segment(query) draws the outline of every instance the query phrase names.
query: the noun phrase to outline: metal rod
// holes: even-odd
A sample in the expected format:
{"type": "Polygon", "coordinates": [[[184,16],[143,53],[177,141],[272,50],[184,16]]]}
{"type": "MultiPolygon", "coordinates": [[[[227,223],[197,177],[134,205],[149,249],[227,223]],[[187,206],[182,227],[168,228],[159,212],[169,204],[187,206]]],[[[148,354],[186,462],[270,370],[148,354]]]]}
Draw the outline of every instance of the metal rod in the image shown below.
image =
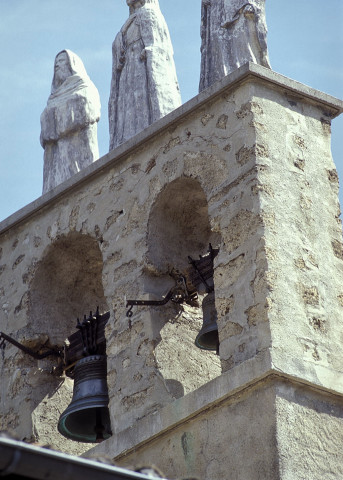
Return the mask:
{"type": "Polygon", "coordinates": [[[61,352],[59,351],[53,350],[49,350],[41,354],[39,354],[33,350],[21,344],[15,340],[11,337],[2,332],[0,332],[0,340],[1,338],[15,346],[19,349],[23,351],[25,353],[38,360],[40,360],[48,357],[49,356],[61,356],[61,352]]]}
{"type": "Polygon", "coordinates": [[[128,300],[126,306],[127,309],[130,305],[130,309],[126,312],[127,317],[132,317],[133,314],[132,311],[133,306],[161,306],[167,304],[171,298],[172,298],[175,287],[173,287],[162,300],[157,301],[151,300],[128,300]]]}

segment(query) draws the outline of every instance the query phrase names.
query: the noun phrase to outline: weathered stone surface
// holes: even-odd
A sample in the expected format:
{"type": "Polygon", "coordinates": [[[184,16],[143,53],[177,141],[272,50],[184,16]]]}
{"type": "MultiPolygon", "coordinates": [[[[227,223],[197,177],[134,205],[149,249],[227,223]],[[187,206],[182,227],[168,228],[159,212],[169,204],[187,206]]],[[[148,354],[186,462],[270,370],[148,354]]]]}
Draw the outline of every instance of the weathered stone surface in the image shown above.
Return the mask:
{"type": "Polygon", "coordinates": [[[159,6],[158,0],[126,0],[130,8],[130,15],[113,42],[112,51],[113,55],[112,76],[109,106],[110,151],[182,104],[173,57],[173,51],[168,28],[159,6]]]}
{"type": "Polygon", "coordinates": [[[201,67],[199,91],[203,90],[234,70],[248,62],[253,62],[270,68],[267,47],[267,31],[265,13],[265,0],[202,0],[201,25],[201,67]]]}
{"type": "Polygon", "coordinates": [[[343,477],[343,469],[341,448],[343,443],[343,406],[342,397],[327,395],[309,390],[303,387],[292,388],[288,385],[280,385],[277,390],[276,405],[277,431],[277,443],[279,447],[279,479],[307,479],[320,480],[324,478],[334,480],[343,477]]]}
{"type": "MultiPolygon", "coordinates": [[[[322,391],[304,387],[301,383],[286,381],[271,375],[241,390],[232,391],[225,397],[220,387],[225,384],[225,374],[198,391],[198,395],[208,399],[208,408],[200,408],[196,392],[175,402],[174,406],[165,407],[158,415],[152,415],[121,434],[119,439],[111,441],[86,454],[89,458],[101,454],[113,458],[118,465],[125,467],[132,465],[138,460],[144,464],[153,463],[163,470],[167,478],[181,478],[187,476],[208,480],[237,479],[295,480],[302,479],[320,480],[325,477],[334,480],[342,476],[341,446],[343,441],[343,401],[341,396],[334,396],[322,391]],[[135,448],[120,452],[119,445],[129,445],[132,435],[137,435],[135,448]],[[160,434],[155,435],[160,428],[160,434]],[[146,439],[143,432],[147,433],[146,439]]],[[[232,372],[234,378],[238,373],[232,372]]]]}
{"type": "Polygon", "coordinates": [[[41,143],[44,150],[43,193],[47,192],[66,180],[99,158],[97,134],[97,123],[100,118],[100,98],[96,88],[89,78],[81,60],[76,54],[68,50],[64,50],[55,57],[54,75],[52,83],[51,94],[48,100],[47,105],[41,116],[41,143]]]}

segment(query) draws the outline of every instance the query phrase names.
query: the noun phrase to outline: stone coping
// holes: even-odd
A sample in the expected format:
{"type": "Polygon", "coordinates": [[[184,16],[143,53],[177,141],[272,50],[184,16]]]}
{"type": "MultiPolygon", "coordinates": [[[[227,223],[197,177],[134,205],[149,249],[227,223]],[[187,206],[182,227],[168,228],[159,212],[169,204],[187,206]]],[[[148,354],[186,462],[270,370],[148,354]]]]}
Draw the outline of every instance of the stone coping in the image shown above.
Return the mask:
{"type": "Polygon", "coordinates": [[[175,110],[153,124],[126,142],[102,157],[66,181],[0,222],[0,234],[4,233],[45,207],[51,205],[61,197],[76,189],[93,177],[112,167],[122,159],[141,147],[150,139],[167,130],[174,124],[179,124],[181,120],[215,98],[245,82],[258,79],[266,84],[279,88],[296,96],[298,100],[310,102],[329,110],[333,118],[343,112],[343,101],[277,73],[269,69],[253,63],[247,63],[193,98],[175,110]]]}
{"type": "Polygon", "coordinates": [[[234,399],[249,389],[271,380],[289,381],[300,386],[306,386],[320,392],[337,396],[343,397],[343,372],[337,372],[318,364],[289,357],[283,358],[272,357],[268,349],[259,353],[253,358],[248,360],[228,371],[192,392],[137,421],[124,431],[119,432],[101,444],[86,452],[83,456],[104,455],[117,460],[135,450],[140,446],[144,446],[171,431],[191,421],[196,417],[211,409],[218,408],[222,404],[234,399]]]}

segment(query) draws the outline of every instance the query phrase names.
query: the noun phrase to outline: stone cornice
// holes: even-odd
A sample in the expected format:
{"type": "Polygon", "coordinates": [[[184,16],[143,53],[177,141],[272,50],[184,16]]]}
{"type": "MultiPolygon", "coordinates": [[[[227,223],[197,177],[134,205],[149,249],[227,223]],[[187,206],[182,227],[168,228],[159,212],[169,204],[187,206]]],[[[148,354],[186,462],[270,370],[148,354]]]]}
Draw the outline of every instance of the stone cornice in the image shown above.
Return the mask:
{"type": "Polygon", "coordinates": [[[267,383],[272,384],[276,382],[289,382],[299,387],[306,387],[324,394],[330,394],[343,399],[343,373],[331,370],[321,365],[309,362],[304,360],[300,362],[294,358],[274,358],[269,350],[264,350],[254,357],[240,364],[192,392],[167,405],[160,410],[140,419],[126,430],[119,432],[101,444],[86,452],[83,456],[102,455],[107,455],[118,460],[141,446],[145,447],[151,442],[190,422],[200,415],[205,415],[207,411],[217,408],[226,403],[234,402],[240,397],[247,394],[253,389],[258,388],[267,383]]]}

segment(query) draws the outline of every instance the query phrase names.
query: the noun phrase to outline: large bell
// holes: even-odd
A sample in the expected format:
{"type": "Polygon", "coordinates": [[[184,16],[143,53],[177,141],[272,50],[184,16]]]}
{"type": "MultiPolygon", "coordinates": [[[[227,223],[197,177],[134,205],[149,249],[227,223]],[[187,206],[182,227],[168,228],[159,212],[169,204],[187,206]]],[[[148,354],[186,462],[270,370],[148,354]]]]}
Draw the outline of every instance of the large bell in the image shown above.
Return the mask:
{"type": "Polygon", "coordinates": [[[196,338],[195,342],[196,346],[201,349],[208,350],[216,350],[218,354],[219,345],[219,341],[217,321],[217,314],[215,306],[215,296],[214,292],[210,292],[204,299],[202,303],[203,315],[203,325],[201,329],[196,338]]]}
{"type": "Polygon", "coordinates": [[[112,433],[111,432],[110,420],[108,406],[109,399],[107,385],[107,367],[106,356],[102,355],[91,355],[80,360],[76,363],[74,371],[74,388],[72,401],[65,411],[61,414],[58,425],[58,429],[61,434],[70,439],[81,442],[92,443],[98,443],[110,437],[112,433]]]}

